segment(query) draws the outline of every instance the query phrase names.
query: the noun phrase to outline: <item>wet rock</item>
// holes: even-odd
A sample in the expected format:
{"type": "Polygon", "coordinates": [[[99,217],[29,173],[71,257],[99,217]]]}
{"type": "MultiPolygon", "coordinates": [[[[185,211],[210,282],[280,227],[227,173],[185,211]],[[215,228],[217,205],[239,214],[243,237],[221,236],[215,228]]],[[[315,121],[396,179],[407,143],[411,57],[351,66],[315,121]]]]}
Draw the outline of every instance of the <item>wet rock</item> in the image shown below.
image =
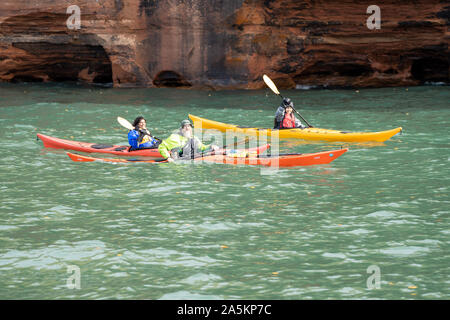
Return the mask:
{"type": "Polygon", "coordinates": [[[352,87],[409,86],[436,81],[449,83],[449,40],[448,31],[450,7],[446,2],[438,0],[417,0],[413,5],[408,1],[385,1],[379,4],[381,11],[381,29],[371,30],[366,27],[367,5],[348,0],[328,2],[283,0],[116,0],[80,1],[81,27],[78,31],[67,28],[67,3],[54,0],[2,0],[0,4],[0,81],[80,81],[89,83],[108,84],[118,87],[145,87],[158,86],[223,89],[242,88],[263,88],[262,74],[268,74],[281,89],[305,86],[352,87]]]}

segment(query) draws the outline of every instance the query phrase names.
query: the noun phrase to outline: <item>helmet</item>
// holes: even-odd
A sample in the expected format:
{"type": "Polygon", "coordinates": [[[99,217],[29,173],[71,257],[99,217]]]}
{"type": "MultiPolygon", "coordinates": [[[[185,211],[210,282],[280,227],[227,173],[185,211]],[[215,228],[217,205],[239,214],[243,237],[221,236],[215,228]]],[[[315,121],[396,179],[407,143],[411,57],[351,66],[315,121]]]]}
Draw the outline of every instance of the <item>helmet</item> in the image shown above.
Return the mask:
{"type": "Polygon", "coordinates": [[[283,104],[284,108],[289,107],[293,107],[294,105],[290,98],[284,98],[283,100],[283,104]]]}

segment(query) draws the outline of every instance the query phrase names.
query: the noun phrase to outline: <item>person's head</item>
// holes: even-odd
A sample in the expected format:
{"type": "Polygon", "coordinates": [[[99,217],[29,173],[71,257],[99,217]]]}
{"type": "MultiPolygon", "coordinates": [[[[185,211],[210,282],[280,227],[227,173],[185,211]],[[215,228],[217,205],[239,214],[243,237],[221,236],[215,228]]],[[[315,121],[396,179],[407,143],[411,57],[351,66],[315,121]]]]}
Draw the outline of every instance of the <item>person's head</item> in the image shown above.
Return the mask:
{"type": "Polygon", "coordinates": [[[288,105],[287,107],[286,105],[285,111],[287,114],[291,114],[293,111],[293,110],[292,106],[288,105]]]}
{"type": "Polygon", "coordinates": [[[146,128],[146,119],[145,121],[144,117],[140,116],[136,118],[133,123],[133,127],[140,129],[145,128],[146,128]]]}
{"type": "Polygon", "coordinates": [[[193,127],[190,121],[188,120],[183,120],[181,123],[180,128],[180,132],[184,137],[191,138],[192,136],[192,129],[193,127]]]}
{"type": "Polygon", "coordinates": [[[283,104],[284,108],[291,107],[292,109],[294,105],[290,98],[284,98],[283,100],[283,104]]]}

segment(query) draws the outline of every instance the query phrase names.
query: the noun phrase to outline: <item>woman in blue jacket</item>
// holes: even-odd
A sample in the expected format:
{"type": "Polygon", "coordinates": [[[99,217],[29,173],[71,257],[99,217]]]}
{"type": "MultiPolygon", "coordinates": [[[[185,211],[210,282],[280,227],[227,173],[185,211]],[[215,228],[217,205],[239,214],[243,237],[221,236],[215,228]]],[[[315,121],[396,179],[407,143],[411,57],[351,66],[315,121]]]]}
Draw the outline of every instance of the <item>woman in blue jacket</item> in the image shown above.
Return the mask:
{"type": "Polygon", "coordinates": [[[128,134],[128,140],[131,147],[129,151],[145,148],[156,148],[161,142],[161,140],[151,136],[149,131],[146,126],[146,121],[141,115],[134,120],[133,124],[134,130],[130,130],[128,134]]]}

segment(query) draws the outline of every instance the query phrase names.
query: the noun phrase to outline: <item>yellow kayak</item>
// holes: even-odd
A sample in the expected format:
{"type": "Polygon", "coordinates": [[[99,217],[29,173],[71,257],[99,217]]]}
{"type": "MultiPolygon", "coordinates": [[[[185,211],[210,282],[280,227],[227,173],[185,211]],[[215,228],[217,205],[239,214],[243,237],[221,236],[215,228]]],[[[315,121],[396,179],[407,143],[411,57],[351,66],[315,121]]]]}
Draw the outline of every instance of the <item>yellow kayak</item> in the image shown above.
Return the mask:
{"type": "Polygon", "coordinates": [[[238,133],[255,136],[273,136],[278,134],[278,138],[294,138],[307,140],[322,141],[358,142],[383,142],[389,139],[401,131],[401,127],[389,130],[376,132],[351,132],[327,129],[315,128],[308,128],[302,129],[298,128],[290,129],[281,129],[242,127],[235,125],[223,123],[195,116],[189,114],[189,118],[194,122],[194,128],[211,129],[215,129],[224,132],[228,130],[238,133]]]}

